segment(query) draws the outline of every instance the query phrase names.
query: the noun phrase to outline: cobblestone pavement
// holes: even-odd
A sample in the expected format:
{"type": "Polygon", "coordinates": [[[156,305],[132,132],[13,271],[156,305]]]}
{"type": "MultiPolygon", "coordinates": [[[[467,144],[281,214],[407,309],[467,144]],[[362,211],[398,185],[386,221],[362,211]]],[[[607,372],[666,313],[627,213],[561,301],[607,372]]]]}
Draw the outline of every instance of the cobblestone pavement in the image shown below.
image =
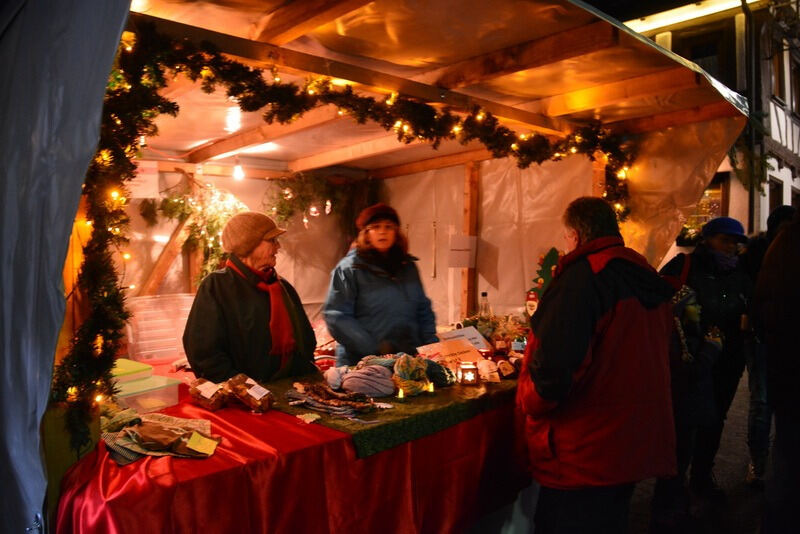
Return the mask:
{"type": "MultiPolygon", "coordinates": [[[[695,520],[691,529],[685,534],[753,534],[758,532],[762,509],[763,491],[754,490],[745,485],[744,480],[749,459],[747,447],[747,422],[748,400],[747,376],[746,371],[739,385],[725,425],[720,448],[715,463],[715,474],[717,482],[726,494],[726,502],[708,510],[704,518],[695,520]]],[[[638,484],[632,500],[630,530],[630,534],[644,534],[649,532],[650,506],[653,490],[653,481],[646,481],[638,484]]]]}

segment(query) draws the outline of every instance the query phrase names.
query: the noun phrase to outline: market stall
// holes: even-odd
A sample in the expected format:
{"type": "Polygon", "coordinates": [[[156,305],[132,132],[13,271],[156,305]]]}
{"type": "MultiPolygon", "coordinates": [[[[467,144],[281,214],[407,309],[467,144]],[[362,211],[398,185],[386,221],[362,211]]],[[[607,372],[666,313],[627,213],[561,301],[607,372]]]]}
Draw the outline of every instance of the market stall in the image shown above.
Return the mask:
{"type": "MultiPolygon", "coordinates": [[[[521,314],[527,290],[536,284],[540,255],[562,247],[559,216],[574,197],[591,194],[609,197],[622,219],[626,242],[657,264],[680,229],[682,214],[692,207],[745,123],[746,102],[699,69],[579,2],[499,2],[485,3],[362,1],[276,4],[154,1],[134,2],[120,51],[133,57],[147,49],[158,59],[135,81],[117,65],[109,82],[109,94],[158,86],[161,95],[154,133],[151,108],[116,108],[104,117],[104,129],[137,141],[117,154],[105,147],[96,154],[85,206],[76,219],[75,253],[85,241],[79,234],[97,221],[93,235],[108,234],[104,247],[87,247],[87,262],[97,254],[106,269],[114,246],[113,267],[122,275],[112,292],[101,275],[86,292],[131,301],[193,291],[198,275],[214,263],[221,215],[240,206],[285,217],[288,229],[276,269],[296,287],[309,316],[316,320],[327,293],[330,271],[347,248],[353,192],[336,198],[331,188],[370,195],[357,185],[381,183],[385,197],[397,210],[442,330],[474,313],[478,293],[487,291],[496,314],[521,314]],[[244,66],[258,69],[264,85],[253,84],[244,66]],[[111,187],[116,166],[121,165],[120,190],[111,187]],[[181,247],[193,239],[201,254],[181,247]],[[261,109],[245,109],[255,101],[269,104],[261,109]]],[[[153,523],[164,525],[167,500],[197,506],[197,515],[176,519],[173,530],[188,528],[213,508],[217,480],[238,496],[245,528],[271,530],[286,523],[315,532],[344,529],[368,488],[384,484],[392,493],[370,505],[369,520],[379,521],[389,501],[403,500],[414,520],[408,531],[449,530],[475,519],[481,492],[502,488],[505,478],[485,479],[495,458],[507,458],[511,446],[511,401],[442,426],[430,435],[410,436],[404,443],[359,460],[352,436],[271,411],[260,418],[230,410],[210,415],[184,400],[166,412],[188,418],[206,417],[224,438],[217,454],[206,460],[150,458],[128,467],[113,468],[104,445],[76,465],[66,479],[58,524],[65,529],[88,529],[95,517],[124,529],[132,521],[130,503],[145,495],[153,523]],[[257,508],[282,490],[282,481],[298,478],[312,464],[318,512],[290,514],[257,508]],[[433,489],[455,503],[448,513],[420,511],[433,489]],[[358,487],[333,514],[332,493],[357,472],[358,487]],[[401,470],[399,458],[429,456],[441,462],[401,470]],[[448,454],[464,457],[474,471],[444,465],[448,454]],[[244,426],[255,437],[246,443],[235,436],[244,426]],[[464,484],[451,484],[457,468],[464,484]],[[263,482],[264,493],[251,489],[263,482]]],[[[119,350],[118,321],[112,306],[89,312],[109,322],[75,340],[69,331],[57,368],[54,401],[97,400],[110,390],[105,368],[78,384],[68,371],[89,355],[110,365],[119,350]]]]}
{"type": "MultiPolygon", "coordinates": [[[[509,399],[496,398],[496,406],[473,407],[468,418],[441,431],[422,435],[384,450],[355,448],[350,434],[318,424],[310,424],[276,409],[259,415],[240,408],[230,408],[213,414],[189,402],[184,388],[182,402],[163,413],[182,418],[210,420],[215,433],[221,434],[221,443],[209,459],[166,458],[150,457],[120,467],[112,460],[105,442],[73,468],[65,481],[56,527],[56,532],[192,532],[201,530],[213,532],[445,532],[464,531],[483,515],[512,500],[526,480],[512,460],[513,407],[509,399]]],[[[495,397],[503,392],[478,391],[468,386],[471,395],[495,397]]],[[[409,432],[400,429],[400,441],[409,432]]]]}

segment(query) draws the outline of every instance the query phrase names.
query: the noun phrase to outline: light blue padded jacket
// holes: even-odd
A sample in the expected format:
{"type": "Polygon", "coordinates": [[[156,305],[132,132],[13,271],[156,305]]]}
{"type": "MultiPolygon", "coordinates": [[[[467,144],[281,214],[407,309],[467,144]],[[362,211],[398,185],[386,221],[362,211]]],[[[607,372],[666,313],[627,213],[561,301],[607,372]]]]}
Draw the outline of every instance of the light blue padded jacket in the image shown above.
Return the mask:
{"type": "Polygon", "coordinates": [[[354,365],[364,356],[386,351],[414,353],[416,347],[437,341],[435,326],[435,317],[430,300],[425,294],[413,256],[408,255],[403,259],[394,276],[358,253],[356,249],[352,249],[333,269],[328,295],[323,308],[323,313],[328,329],[337,342],[337,365],[354,365]]]}

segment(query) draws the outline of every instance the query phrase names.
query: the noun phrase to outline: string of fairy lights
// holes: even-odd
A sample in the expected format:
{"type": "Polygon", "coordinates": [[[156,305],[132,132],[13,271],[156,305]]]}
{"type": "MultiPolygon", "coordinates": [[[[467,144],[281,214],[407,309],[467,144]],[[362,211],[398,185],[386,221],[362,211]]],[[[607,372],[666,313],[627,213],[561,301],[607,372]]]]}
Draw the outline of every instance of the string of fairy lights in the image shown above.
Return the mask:
{"type": "MultiPolygon", "coordinates": [[[[325,77],[310,78],[302,85],[282,81],[275,67],[268,69],[272,79],[266,80],[265,72],[223,56],[211,43],[198,45],[156,32],[153,26],[142,25],[134,32],[124,32],[107,85],[97,152],[88,169],[83,188],[87,208],[85,224],[91,226],[91,236],[86,243],[76,289],[86,296],[88,315],[71,340],[69,352],[55,367],[50,401],[66,405],[66,425],[76,451],[90,442],[88,423],[98,403],[115,393],[111,373],[115,357],[120,351],[125,323],[129,316],[124,305],[126,287],[122,287],[112,251],[121,251],[123,259],[129,260],[127,229],[129,221],[125,211],[128,195],[125,183],[136,176],[135,159],[150,137],[158,134],[154,119],[161,114],[177,115],[179,106],[158,93],[172,77],[184,74],[210,93],[221,87],[243,112],[261,111],[266,122],[290,123],[317,106],[331,105],[360,124],[371,121],[396,134],[400,143],[427,142],[435,148],[448,139],[465,144],[477,139],[497,158],[513,157],[520,168],[581,154],[592,160],[600,158],[605,166],[605,198],[612,203],[622,221],[628,216],[627,172],[636,154],[633,139],[612,133],[595,124],[583,126],[556,140],[537,134],[515,132],[501,124],[494,115],[476,106],[461,113],[431,105],[395,92],[381,98],[357,94],[350,84],[340,85],[325,77]]],[[[317,198],[313,204],[299,205],[309,199],[285,185],[281,199],[273,205],[280,214],[301,208],[321,213],[346,207],[332,196],[317,198]]],[[[236,172],[237,177],[245,177],[241,165],[236,172]]],[[[215,233],[199,225],[198,232],[215,233]]]]}

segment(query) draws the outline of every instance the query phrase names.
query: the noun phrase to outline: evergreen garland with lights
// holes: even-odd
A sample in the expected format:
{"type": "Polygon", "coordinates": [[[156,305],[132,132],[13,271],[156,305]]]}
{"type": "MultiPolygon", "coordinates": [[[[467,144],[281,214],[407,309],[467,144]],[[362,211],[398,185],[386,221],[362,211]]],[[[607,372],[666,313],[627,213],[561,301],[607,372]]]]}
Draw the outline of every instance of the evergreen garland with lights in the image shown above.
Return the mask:
{"type": "Polygon", "coordinates": [[[632,139],[610,133],[596,125],[584,126],[555,142],[539,134],[518,134],[500,124],[492,114],[475,107],[464,116],[394,93],[382,99],[355,94],[351,86],[337,87],[326,78],[309,79],[305,86],[281,82],[273,70],[272,82],[265,81],[263,72],[222,56],[210,43],[194,44],[157,33],[151,25],[140,25],[135,35],[125,31],[105,95],[98,151],[86,174],[83,193],[88,203],[87,223],[94,227],[90,241],[86,245],[76,291],[86,293],[90,314],[72,339],[70,351],[54,370],[51,402],[67,404],[66,423],[75,451],[90,442],[88,424],[94,404],[115,393],[110,374],[128,315],[124,305],[124,293],[110,252],[127,244],[124,183],[136,176],[134,160],[144,137],[158,134],[154,121],[159,114],[177,115],[178,105],[157,93],[167,85],[167,75],[185,74],[193,81],[200,80],[204,91],[211,94],[220,84],[243,111],[253,112],[264,108],[264,121],[286,123],[319,105],[334,105],[361,124],[371,119],[388,131],[395,131],[400,142],[425,141],[436,147],[444,140],[481,141],[496,158],[515,157],[519,168],[580,153],[593,160],[597,154],[607,159],[607,177],[620,175],[620,180],[606,180],[606,197],[611,200],[622,220],[627,214],[627,191],[622,173],[635,157],[632,139]]]}

